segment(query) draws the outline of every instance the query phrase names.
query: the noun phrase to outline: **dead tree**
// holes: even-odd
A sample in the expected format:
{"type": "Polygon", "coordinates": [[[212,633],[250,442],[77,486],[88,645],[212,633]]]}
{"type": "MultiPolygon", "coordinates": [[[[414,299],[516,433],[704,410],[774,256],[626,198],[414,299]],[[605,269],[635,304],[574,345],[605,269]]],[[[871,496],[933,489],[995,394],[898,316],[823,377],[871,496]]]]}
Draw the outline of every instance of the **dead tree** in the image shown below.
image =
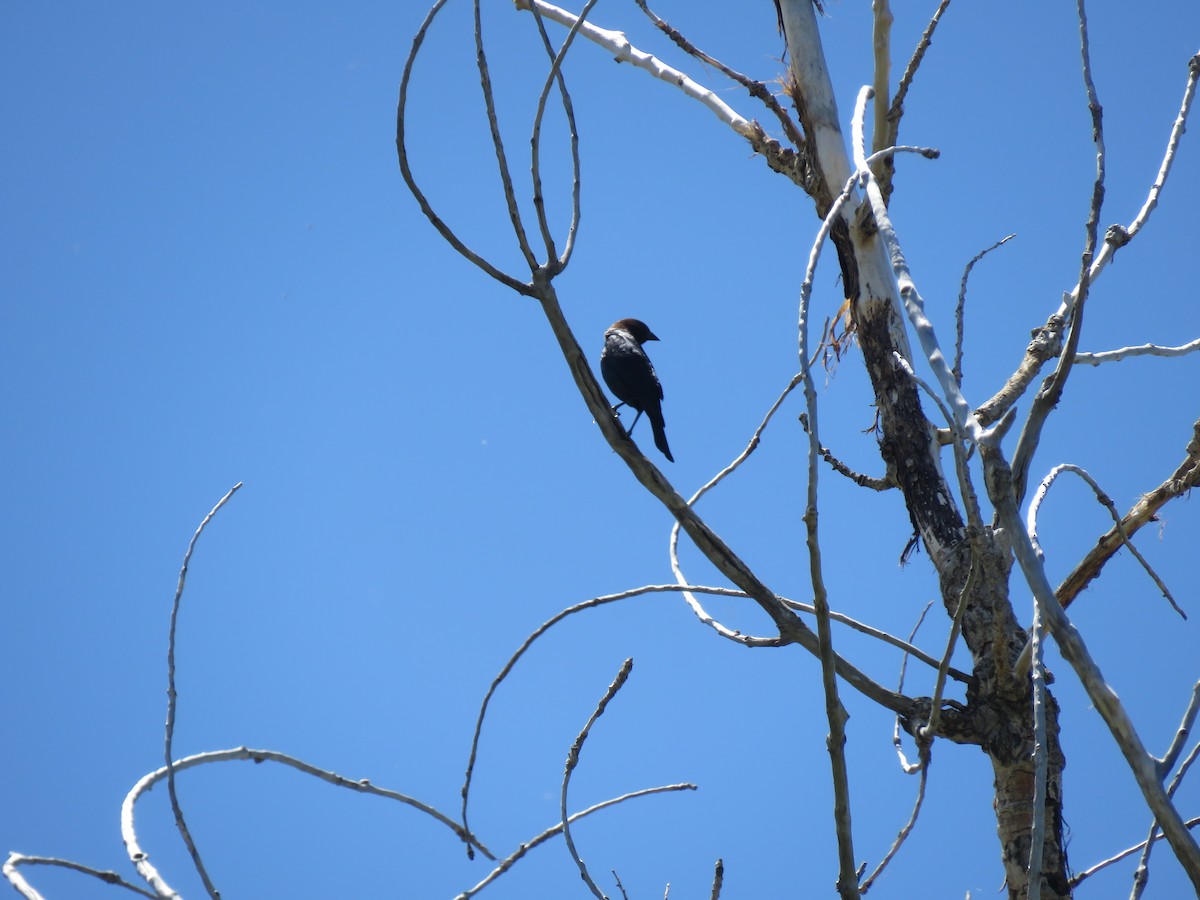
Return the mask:
{"type": "MultiPolygon", "coordinates": [[[[778,137],[681,72],[589,20],[594,0],[572,13],[539,0],[516,0],[544,42],[548,64],[532,132],[532,197],[518,198],[500,128],[476,2],[476,52],[490,130],[510,223],[528,272],[507,272],[469,247],[428,201],[410,165],[408,149],[418,139],[405,128],[410,75],[430,25],[445,4],[435,4],[413,42],[399,97],[397,144],[402,175],[429,220],[458,252],[509,289],[539,302],[582,399],[604,438],[643,488],[660,501],[711,564],[770,618],[776,633],[757,639],[725,627],[706,613],[672,557],[681,588],[701,619],[727,639],[749,645],[798,646],[821,660],[839,852],[838,889],[843,898],[858,897],[870,884],[856,868],[845,745],[845,712],[838,692],[850,688],[895,713],[926,759],[935,739],[980,747],[993,765],[997,830],[1010,897],[1068,897],[1073,891],[1064,842],[1062,755],[1057,706],[1041,665],[1041,644],[1049,635],[1103,717],[1167,842],[1200,892],[1200,851],[1163,782],[1178,758],[1182,742],[1159,760],[1150,754],[1067,614],[1069,603],[1160,506],[1200,481],[1200,423],[1177,471],[1122,516],[1084,472],[1116,523],[1057,590],[1044,573],[1036,531],[1037,504],[1061,469],[1030,491],[1030,464],[1044,426],[1066,390],[1073,366],[1083,361],[1078,344],[1090,289],[1117,251],[1137,235],[1153,209],[1171,166],[1200,72],[1200,56],[1191,58],[1184,99],[1158,175],[1143,208],[1132,222],[1100,232],[1105,170],[1102,110],[1092,87],[1084,5],[1079,3],[1082,61],[1096,148],[1095,187],[1075,286],[1035,331],[1020,365],[994,396],[975,406],[964,397],[956,357],[935,333],[889,215],[897,153],[937,154],[935,150],[898,144],[906,95],[948,1],[941,3],[894,91],[892,85],[889,7],[886,0],[875,0],[875,78],[862,89],[849,123],[836,105],[813,0],[775,0],[789,64],[782,77],[790,111],[762,83],[724,66],[638,2],[675,43],[747,90],[763,106],[778,137]],[[803,387],[809,448],[806,529],[814,624],[766,584],[694,510],[695,497],[685,498],[625,434],[561,308],[555,282],[571,260],[579,219],[580,158],[572,103],[562,69],[566,54],[586,41],[668,83],[707,107],[770,166],[810,197],[817,224],[801,292],[797,377],[788,388],[803,387]],[[810,310],[813,275],[825,244],[832,244],[844,287],[846,319],[873,387],[885,480],[854,477],[868,487],[897,489],[914,528],[910,547],[923,546],[936,573],[950,635],[932,696],[910,697],[874,682],[833,648],[822,566],[817,464],[824,458],[851,476],[822,444],[812,369],[819,339],[810,310]],[[554,235],[546,216],[540,165],[542,120],[548,102],[560,103],[571,131],[573,216],[565,237],[554,235]],[[947,702],[941,694],[951,652],[960,634],[972,660],[965,703],[947,702]],[[1021,623],[1011,600],[1014,583],[1037,598],[1034,621],[1021,623]],[[918,360],[934,372],[936,384],[917,377],[918,360]],[[1018,436],[1011,454],[1000,443],[1009,432],[1018,436]]],[[[1183,353],[1197,346],[1158,348],[1146,352],[1183,353]]],[[[1184,714],[1184,734],[1196,712],[1195,702],[1184,714]]]]}

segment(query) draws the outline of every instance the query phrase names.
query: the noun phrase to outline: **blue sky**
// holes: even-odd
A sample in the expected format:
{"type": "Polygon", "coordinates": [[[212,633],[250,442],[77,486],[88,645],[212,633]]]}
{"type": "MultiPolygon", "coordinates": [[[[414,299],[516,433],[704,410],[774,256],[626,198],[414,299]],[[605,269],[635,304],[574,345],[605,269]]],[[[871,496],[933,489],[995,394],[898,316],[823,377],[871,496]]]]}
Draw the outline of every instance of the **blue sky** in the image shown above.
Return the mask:
{"type": "MultiPolygon", "coordinates": [[[[199,520],[235,482],[246,484],[204,534],[192,563],[179,634],[177,756],[240,745],[271,748],[455,811],[475,715],[487,685],[527,634],[563,607],[600,594],[669,581],[667,517],[604,444],[571,383],[539,311],[460,260],[425,221],[398,175],[394,146],[396,85],[423,8],[415,4],[180,7],[122,2],[114,5],[6,4],[1,13],[0,334],[4,646],[0,674],[8,702],[0,850],[59,856],[133,876],[118,834],[119,804],[135,780],[162,763],[167,618],[183,551],[199,520]]],[[[633,676],[593,732],[571,787],[573,808],[651,785],[695,781],[698,792],[641,799],[579,824],[575,841],[609,892],[614,868],[632,897],[706,897],[714,859],[726,859],[726,898],[831,894],[836,871],[817,663],[798,650],[748,652],[712,636],[674,595],[650,595],[572,618],[542,638],[495,697],[471,801],[473,827],[501,855],[555,822],[566,750],[625,657],[635,658],[633,676]]],[[[605,326],[627,315],[650,323],[675,463],[663,471],[687,495],[735,457],[796,368],[795,303],[816,221],[809,201],[698,105],[582,43],[566,66],[582,133],[584,212],[577,253],[557,285],[570,322],[595,364],[605,326]]],[[[1094,167],[1072,4],[952,4],[909,98],[901,139],[942,149],[941,160],[902,159],[892,211],[914,274],[945,342],[965,262],[1006,233],[1019,236],[976,267],[968,300],[964,391],[974,404],[989,397],[1018,362],[1028,338],[1075,282],[1094,167]]],[[[418,813],[264,766],[235,763],[180,775],[180,797],[224,897],[454,896],[488,871],[418,813]]],[[[1194,558],[1200,527],[1195,501],[1178,500],[1138,542],[1193,619],[1181,622],[1125,553],[1070,611],[1152,749],[1165,749],[1198,676],[1194,558]]],[[[1196,419],[1200,360],[1139,359],[1074,373],[1032,468],[1037,478],[1059,461],[1087,467],[1123,510],[1177,466],[1196,419]]],[[[1175,0],[1142,17],[1115,3],[1091,4],[1093,60],[1109,150],[1105,224],[1131,221],[1155,175],[1200,34],[1200,8],[1175,0]]],[[[456,4],[432,34],[413,81],[413,165],[435,204],[471,244],[508,270],[520,272],[484,134],[466,4],[456,4]]],[[[1155,217],[1093,288],[1082,349],[1186,342],[1200,336],[1193,269],[1200,162],[1193,123],[1155,217]]],[[[919,828],[872,896],[986,897],[1002,887],[986,760],[977,750],[938,744],[919,828]]],[[[899,569],[908,518],[896,494],[866,494],[822,470],[824,552],[832,607],[906,634],[935,589],[925,556],[899,569]]],[[[702,515],[780,594],[807,600],[802,514],[806,446],[792,398],[748,465],[703,503],[702,515]]],[[[1071,863],[1077,871],[1144,837],[1149,822],[1131,777],[1066,665],[1051,653],[1063,715],[1071,863]]],[[[856,854],[874,865],[908,816],[916,785],[896,767],[889,717],[847,692],[856,854]]],[[[519,185],[542,65],[527,16],[496,2],[486,10],[494,72],[519,185]]],[[[725,18],[679,2],[655,7],[709,52],[766,81],[781,74],[772,6],[725,18]]],[[[868,387],[854,351],[819,385],[823,438],[856,469],[880,473],[868,387]]],[[[1078,482],[1057,485],[1040,520],[1052,582],[1062,577],[1109,523],[1078,482]]],[[[837,2],[822,25],[844,121],[870,72],[868,4],[837,2]]],[[[583,896],[574,866],[558,840],[536,850],[484,897],[583,896]]],[[[592,19],[671,59],[751,118],[765,115],[714,72],[675,55],[629,5],[599,4],[592,19]]],[[[141,842],[168,880],[188,897],[201,896],[158,789],[141,806],[141,842]]],[[[881,681],[895,683],[896,652],[839,630],[837,648],[881,681]]],[[[65,872],[30,875],[47,897],[110,897],[112,889],[65,872]]],[[[897,4],[895,60],[905,61],[935,4],[897,4]]],[[[549,209],[565,229],[560,119],[549,120],[549,209]]],[[[720,599],[709,608],[730,626],[765,634],[770,626],[750,604],[720,599]]],[[[831,253],[817,278],[816,317],[832,316],[842,300],[831,253]]],[[[1181,896],[1187,882],[1160,846],[1150,895],[1181,896]]],[[[1128,891],[1129,863],[1092,881],[1093,897],[1128,891]]],[[[940,653],[946,623],[933,614],[918,642],[940,653]]],[[[683,565],[694,583],[718,579],[688,547],[683,565]]],[[[1185,815],[1200,812],[1200,790],[1186,783],[1178,796],[1185,815]]],[[[910,666],[910,691],[929,693],[931,676],[910,666]]],[[[1030,599],[1018,585],[1013,600],[1027,623],[1030,599]]]]}

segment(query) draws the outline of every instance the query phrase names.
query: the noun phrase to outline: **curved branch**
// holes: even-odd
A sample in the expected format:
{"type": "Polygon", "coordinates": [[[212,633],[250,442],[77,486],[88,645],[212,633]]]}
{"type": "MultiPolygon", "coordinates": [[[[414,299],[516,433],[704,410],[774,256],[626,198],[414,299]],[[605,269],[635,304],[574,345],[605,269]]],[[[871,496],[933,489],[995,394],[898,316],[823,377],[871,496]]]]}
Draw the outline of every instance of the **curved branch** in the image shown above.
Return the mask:
{"type": "Polygon", "coordinates": [[[402,177],[426,217],[448,243],[465,258],[496,280],[520,294],[527,296],[533,296],[532,286],[512,276],[498,268],[467,246],[447,224],[438,216],[417,184],[411,170],[406,144],[406,117],[408,88],[414,64],[429,28],[436,17],[449,0],[437,0],[426,16],[413,39],[413,44],[404,66],[398,97],[396,137],[397,154],[402,177]]]}
{"type": "MultiPolygon", "coordinates": [[[[563,827],[561,820],[529,841],[522,844],[479,883],[458,895],[454,900],[468,900],[509,869],[530,850],[550,839],[562,831],[563,827]]],[[[639,790],[598,803],[569,817],[568,822],[573,823],[593,813],[628,800],[654,794],[687,790],[697,790],[697,785],[690,783],[682,783],[639,790]]]]}
{"type": "Polygon", "coordinates": [[[218,512],[242,486],[242,482],[238,482],[222,497],[201,522],[191,539],[186,550],[179,575],[170,618],[167,663],[168,687],[168,701],[164,745],[164,758],[166,769],[169,799],[176,825],[206,891],[213,900],[219,900],[219,893],[212,882],[189,830],[178,798],[173,763],[173,744],[176,714],[177,696],[175,684],[175,655],[178,618],[190,561],[198,541],[205,528],[218,512]]]}
{"type": "Polygon", "coordinates": [[[582,11],[576,24],[570,30],[558,52],[554,52],[540,14],[534,11],[534,17],[545,47],[551,58],[552,64],[538,102],[531,142],[531,170],[534,203],[547,254],[546,266],[553,275],[565,269],[572,253],[580,219],[580,202],[581,168],[579,152],[579,141],[571,98],[561,71],[562,63],[580,27],[598,0],[589,0],[582,11]],[[540,169],[541,125],[549,92],[554,82],[557,82],[569,131],[573,174],[572,193],[572,215],[566,244],[562,255],[558,257],[546,215],[540,169]]]}
{"type": "Polygon", "coordinates": [[[11,852],[3,865],[2,872],[15,890],[28,900],[45,900],[42,894],[32,887],[17,870],[22,865],[40,865],[64,868],[94,877],[110,885],[120,887],[153,900],[157,900],[157,895],[127,881],[114,871],[99,870],[73,861],[52,857],[32,856],[11,852]]]}
{"type": "Polygon", "coordinates": [[[615,679],[610,685],[575,740],[569,752],[561,785],[560,796],[560,810],[562,830],[568,851],[578,868],[582,879],[596,897],[600,900],[608,900],[592,879],[586,865],[577,852],[570,830],[570,818],[567,812],[567,800],[570,778],[579,761],[582,748],[594,724],[605,711],[608,704],[624,685],[627,680],[633,665],[633,658],[627,658],[622,665],[615,679]]]}
{"type": "Polygon", "coordinates": [[[1131,537],[1146,524],[1155,520],[1157,512],[1171,500],[1184,494],[1200,484],[1200,419],[1193,424],[1192,437],[1186,448],[1184,459],[1170,476],[1156,488],[1143,496],[1120,520],[1117,524],[1100,538],[1096,545],[1057,588],[1056,595],[1061,605],[1066,609],[1100,572],[1108,561],[1124,543],[1122,535],[1131,537]]]}
{"type": "Polygon", "coordinates": [[[1120,361],[1126,358],[1147,355],[1162,357],[1177,357],[1186,355],[1200,350],[1200,338],[1186,344],[1174,347],[1167,347],[1151,344],[1126,347],[1108,351],[1085,353],[1076,352],[1072,360],[1073,364],[1085,364],[1097,366],[1103,363],[1120,361]]]}
{"type": "MultiPolygon", "coordinates": [[[[494,858],[487,848],[468,834],[454,821],[436,809],[413,798],[395,791],[374,786],[366,779],[355,781],[277,751],[241,747],[197,754],[174,761],[172,770],[179,772],[204,764],[233,761],[276,762],[343,788],[395,800],[412,807],[432,817],[454,832],[462,840],[470,842],[489,858],[494,858]]],[[[168,770],[165,766],[142,777],[126,795],[121,808],[121,833],[129,858],[158,898],[177,900],[180,896],[159,874],[138,841],[134,820],[136,802],[155,785],[167,777],[168,770]]]]}

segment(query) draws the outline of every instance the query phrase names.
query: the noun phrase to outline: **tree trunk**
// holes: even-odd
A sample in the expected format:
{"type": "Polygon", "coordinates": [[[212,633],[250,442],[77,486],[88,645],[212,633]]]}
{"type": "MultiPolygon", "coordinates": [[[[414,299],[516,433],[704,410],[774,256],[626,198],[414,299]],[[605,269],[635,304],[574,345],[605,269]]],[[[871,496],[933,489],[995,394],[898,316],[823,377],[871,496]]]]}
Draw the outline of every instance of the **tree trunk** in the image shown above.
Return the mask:
{"type": "MultiPolygon", "coordinates": [[[[1013,558],[1002,534],[987,526],[970,541],[960,508],[943,472],[936,427],[925,417],[914,379],[897,363],[896,356],[912,362],[902,307],[886,250],[866,209],[852,198],[831,230],[862,353],[874,391],[879,417],[881,454],[899,484],[910,518],[938,574],[943,603],[950,618],[955,615],[972,566],[977,568],[962,619],[963,638],[972,656],[974,681],[968,691],[966,720],[993,767],[997,826],[1010,898],[1031,897],[1028,875],[1034,796],[1034,725],[1030,678],[1013,678],[1013,664],[1028,639],[1009,603],[1009,579],[1013,558]]],[[[812,165],[821,176],[812,191],[819,215],[825,216],[851,171],[810,0],[782,0],[781,11],[792,67],[792,94],[805,131],[812,165]]],[[[1031,894],[1044,898],[1070,897],[1062,830],[1062,771],[1065,761],[1059,742],[1057,703],[1046,698],[1048,764],[1042,887],[1031,894]]],[[[926,723],[908,723],[914,733],[926,723]]]]}

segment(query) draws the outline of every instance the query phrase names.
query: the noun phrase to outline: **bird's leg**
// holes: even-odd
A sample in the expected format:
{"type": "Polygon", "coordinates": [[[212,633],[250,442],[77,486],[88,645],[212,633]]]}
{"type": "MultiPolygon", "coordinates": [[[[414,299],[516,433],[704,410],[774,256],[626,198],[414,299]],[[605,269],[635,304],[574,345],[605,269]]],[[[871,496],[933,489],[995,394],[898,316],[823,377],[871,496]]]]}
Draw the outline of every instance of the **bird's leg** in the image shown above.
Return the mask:
{"type": "Polygon", "coordinates": [[[637,422],[640,418],[642,414],[643,410],[638,410],[637,415],[636,415],[627,432],[627,436],[631,436],[633,429],[637,422]]]}

